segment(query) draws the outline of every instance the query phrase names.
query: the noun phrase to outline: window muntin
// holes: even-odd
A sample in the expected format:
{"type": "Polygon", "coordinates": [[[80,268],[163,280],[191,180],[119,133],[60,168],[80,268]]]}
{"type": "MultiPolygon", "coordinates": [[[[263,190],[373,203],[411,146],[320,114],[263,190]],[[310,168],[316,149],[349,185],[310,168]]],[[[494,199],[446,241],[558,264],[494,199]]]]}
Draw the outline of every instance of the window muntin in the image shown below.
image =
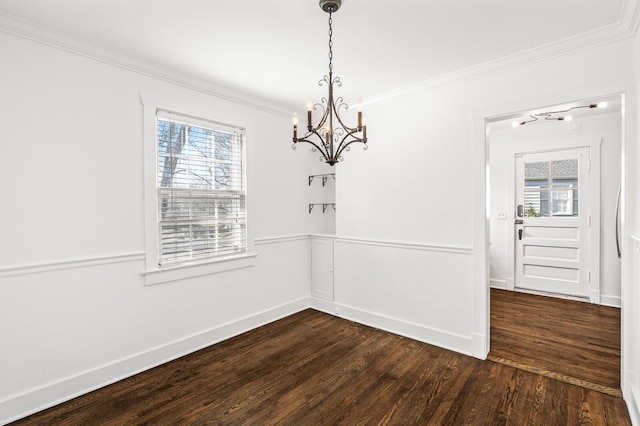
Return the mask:
{"type": "Polygon", "coordinates": [[[157,140],[157,176],[159,265],[182,263],[192,260],[246,253],[246,195],[244,137],[243,130],[211,122],[162,111],[158,111],[156,120],[157,140]]]}

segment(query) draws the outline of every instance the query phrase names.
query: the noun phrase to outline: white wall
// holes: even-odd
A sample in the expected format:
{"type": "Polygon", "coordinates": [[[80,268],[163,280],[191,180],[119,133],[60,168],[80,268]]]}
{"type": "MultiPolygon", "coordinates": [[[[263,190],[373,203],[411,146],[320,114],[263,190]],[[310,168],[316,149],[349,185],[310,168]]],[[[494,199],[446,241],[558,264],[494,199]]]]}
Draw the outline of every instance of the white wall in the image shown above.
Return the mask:
{"type": "Polygon", "coordinates": [[[348,317],[480,357],[488,352],[488,272],[485,262],[485,222],[486,202],[484,185],[485,161],[484,118],[516,111],[612,93],[633,91],[631,41],[626,40],[508,68],[501,72],[457,80],[451,78],[445,83],[366,105],[369,131],[369,150],[365,152],[356,149],[349,153],[349,163],[338,169],[336,266],[334,306],[348,317]],[[405,257],[411,260],[398,264],[405,257]]]}
{"type": "MultiPolygon", "coordinates": [[[[623,334],[622,347],[622,390],[634,425],[640,424],[640,254],[640,233],[638,229],[638,212],[640,212],[640,198],[637,190],[640,186],[640,176],[637,165],[640,164],[640,152],[638,148],[636,127],[635,132],[630,136],[635,143],[629,143],[624,148],[625,156],[624,173],[626,178],[623,184],[624,191],[623,206],[623,244],[622,251],[623,259],[622,284],[622,330],[623,334]]],[[[636,94],[640,89],[640,34],[636,33],[634,48],[634,69],[636,94]]],[[[636,123],[640,122],[640,99],[630,105],[627,117],[636,123]]]]}
{"type": "Polygon", "coordinates": [[[491,280],[492,286],[505,289],[508,280],[513,281],[513,265],[508,264],[509,239],[513,238],[514,228],[513,194],[514,164],[515,153],[584,145],[602,140],[600,147],[601,184],[600,257],[601,261],[600,276],[600,295],[603,304],[620,307],[620,260],[617,256],[615,240],[615,219],[616,203],[621,173],[621,136],[622,122],[619,112],[589,116],[577,119],[570,123],[558,122],[549,122],[532,124],[515,128],[510,126],[497,128],[489,131],[491,176],[490,183],[491,280]],[[497,220],[498,211],[507,212],[507,220],[497,220]]]}
{"type": "Polygon", "coordinates": [[[306,176],[317,159],[304,151],[293,151],[287,140],[291,132],[290,117],[226,100],[66,51],[0,32],[0,46],[5,59],[0,70],[0,113],[3,125],[0,179],[3,183],[2,195],[0,253],[0,343],[0,423],[44,407],[296,311],[308,307],[310,259],[308,235],[311,226],[306,204],[309,189],[306,176]],[[138,93],[189,103],[210,112],[207,118],[247,128],[249,233],[257,257],[253,267],[148,287],[140,274],[144,267],[143,146],[143,108],[138,93]]]}

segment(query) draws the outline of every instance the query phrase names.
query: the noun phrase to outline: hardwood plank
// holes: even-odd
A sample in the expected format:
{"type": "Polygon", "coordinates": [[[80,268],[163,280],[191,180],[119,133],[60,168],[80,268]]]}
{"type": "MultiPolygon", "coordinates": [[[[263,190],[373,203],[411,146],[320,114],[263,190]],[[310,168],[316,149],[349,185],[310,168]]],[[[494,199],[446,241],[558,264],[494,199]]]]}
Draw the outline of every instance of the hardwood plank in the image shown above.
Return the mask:
{"type": "Polygon", "coordinates": [[[616,396],[621,396],[620,383],[620,309],[569,300],[502,290],[491,289],[491,349],[488,359],[526,370],[616,396]]]}
{"type": "Polygon", "coordinates": [[[564,425],[590,421],[593,425],[631,425],[624,401],[616,397],[498,363],[480,360],[311,310],[307,310],[212,346],[18,421],[14,425],[193,425],[208,424],[231,425],[349,425],[372,424],[478,425],[491,424],[514,425],[564,425]]]}

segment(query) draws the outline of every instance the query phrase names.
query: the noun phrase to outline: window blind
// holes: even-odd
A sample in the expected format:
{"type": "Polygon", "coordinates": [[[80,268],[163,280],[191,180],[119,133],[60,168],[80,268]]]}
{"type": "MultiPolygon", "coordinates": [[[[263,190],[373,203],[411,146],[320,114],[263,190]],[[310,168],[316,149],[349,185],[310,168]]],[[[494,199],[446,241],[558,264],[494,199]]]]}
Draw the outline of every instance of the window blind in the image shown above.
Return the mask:
{"type": "Polygon", "coordinates": [[[157,192],[158,204],[159,264],[179,263],[201,258],[224,256],[246,252],[246,199],[244,133],[242,129],[164,111],[157,111],[157,192]]]}

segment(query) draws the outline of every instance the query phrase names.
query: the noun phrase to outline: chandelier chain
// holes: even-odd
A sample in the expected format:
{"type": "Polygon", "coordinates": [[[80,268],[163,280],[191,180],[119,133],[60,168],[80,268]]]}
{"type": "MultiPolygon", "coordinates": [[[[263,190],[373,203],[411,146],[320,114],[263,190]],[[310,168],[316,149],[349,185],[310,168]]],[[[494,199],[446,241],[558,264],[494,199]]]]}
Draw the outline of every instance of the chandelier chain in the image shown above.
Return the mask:
{"type": "Polygon", "coordinates": [[[332,73],[333,67],[332,58],[333,60],[333,53],[332,49],[333,45],[332,38],[332,12],[329,12],[329,21],[328,19],[329,25],[329,33],[328,31],[329,37],[329,72],[332,73]]]}

